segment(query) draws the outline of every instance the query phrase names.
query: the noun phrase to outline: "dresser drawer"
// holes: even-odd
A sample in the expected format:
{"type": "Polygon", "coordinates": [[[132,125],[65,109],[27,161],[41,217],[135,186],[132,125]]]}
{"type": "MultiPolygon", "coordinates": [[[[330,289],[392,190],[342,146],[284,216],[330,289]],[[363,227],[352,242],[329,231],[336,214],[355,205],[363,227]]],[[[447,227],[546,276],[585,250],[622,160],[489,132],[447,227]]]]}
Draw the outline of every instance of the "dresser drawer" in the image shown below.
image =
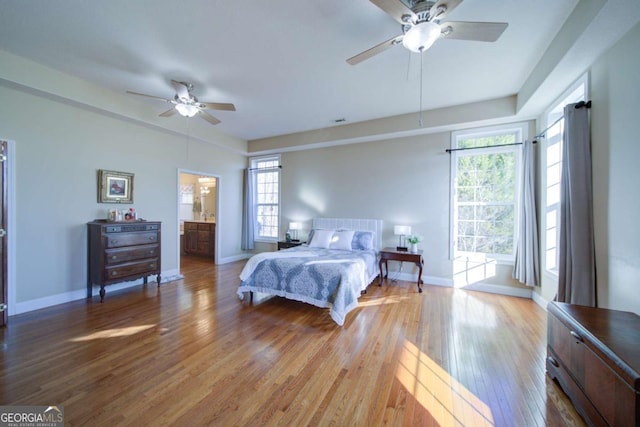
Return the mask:
{"type": "Polygon", "coordinates": [[[150,258],[157,258],[159,253],[159,244],[151,244],[153,245],[148,245],[110,249],[105,250],[105,265],[113,265],[125,262],[150,258]]]}
{"type": "Polygon", "coordinates": [[[159,273],[159,263],[157,258],[136,262],[132,262],[119,265],[106,267],[104,271],[105,276],[104,280],[111,281],[118,279],[122,279],[132,275],[138,275],[142,273],[145,273],[149,275],[159,273]]]}
{"type": "Polygon", "coordinates": [[[154,231],[148,231],[146,232],[115,233],[106,236],[106,247],[109,248],[121,247],[135,245],[149,244],[158,242],[158,232],[154,231]]]}

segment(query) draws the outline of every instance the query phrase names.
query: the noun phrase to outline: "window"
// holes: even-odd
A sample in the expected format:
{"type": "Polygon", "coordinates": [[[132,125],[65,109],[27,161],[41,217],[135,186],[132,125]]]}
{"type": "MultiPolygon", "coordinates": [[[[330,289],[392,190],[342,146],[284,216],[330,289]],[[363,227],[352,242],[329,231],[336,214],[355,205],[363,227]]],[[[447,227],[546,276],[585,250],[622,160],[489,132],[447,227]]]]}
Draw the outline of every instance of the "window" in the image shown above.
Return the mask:
{"type": "Polygon", "coordinates": [[[517,221],[517,209],[519,198],[518,173],[520,161],[520,146],[511,144],[521,143],[526,132],[526,124],[513,125],[454,132],[452,136],[452,148],[475,148],[471,150],[461,150],[452,152],[452,214],[453,258],[464,256],[479,260],[488,258],[512,263],[515,252],[515,233],[517,221]]]}
{"type": "Polygon", "coordinates": [[[280,156],[270,156],[268,157],[255,158],[251,160],[252,175],[255,194],[255,240],[259,240],[274,241],[278,239],[279,233],[279,204],[280,200],[279,196],[280,188],[280,156]]]}
{"type": "Polygon", "coordinates": [[[544,154],[542,162],[543,166],[543,193],[544,207],[543,217],[544,225],[543,246],[545,250],[544,257],[544,270],[557,276],[559,255],[558,249],[560,234],[560,179],[562,172],[562,146],[564,127],[564,107],[568,104],[586,100],[587,76],[581,78],[562,95],[545,114],[547,130],[543,133],[545,137],[543,140],[544,154]]]}

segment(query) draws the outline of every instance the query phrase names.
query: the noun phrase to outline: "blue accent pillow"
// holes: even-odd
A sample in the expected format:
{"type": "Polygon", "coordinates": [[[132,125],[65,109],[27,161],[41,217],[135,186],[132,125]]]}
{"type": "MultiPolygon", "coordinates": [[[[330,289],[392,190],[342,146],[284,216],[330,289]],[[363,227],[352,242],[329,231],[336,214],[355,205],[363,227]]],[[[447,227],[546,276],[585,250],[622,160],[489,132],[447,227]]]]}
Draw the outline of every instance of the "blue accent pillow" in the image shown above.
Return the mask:
{"type": "Polygon", "coordinates": [[[369,250],[373,249],[373,232],[369,231],[355,231],[351,244],[352,250],[369,250]]]}

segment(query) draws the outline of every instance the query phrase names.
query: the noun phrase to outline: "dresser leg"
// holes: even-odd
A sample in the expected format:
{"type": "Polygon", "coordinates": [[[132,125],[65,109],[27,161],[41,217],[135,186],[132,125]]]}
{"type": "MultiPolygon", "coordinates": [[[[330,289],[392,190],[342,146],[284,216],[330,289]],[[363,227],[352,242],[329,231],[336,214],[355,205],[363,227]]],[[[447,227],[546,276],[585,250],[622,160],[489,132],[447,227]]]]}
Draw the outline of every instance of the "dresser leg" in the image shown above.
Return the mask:
{"type": "Polygon", "coordinates": [[[159,273],[157,276],[157,286],[160,287],[161,280],[161,276],[159,273]]]}
{"type": "Polygon", "coordinates": [[[100,292],[100,298],[101,298],[100,302],[102,303],[104,299],[105,293],[104,285],[101,285],[100,292]]]}

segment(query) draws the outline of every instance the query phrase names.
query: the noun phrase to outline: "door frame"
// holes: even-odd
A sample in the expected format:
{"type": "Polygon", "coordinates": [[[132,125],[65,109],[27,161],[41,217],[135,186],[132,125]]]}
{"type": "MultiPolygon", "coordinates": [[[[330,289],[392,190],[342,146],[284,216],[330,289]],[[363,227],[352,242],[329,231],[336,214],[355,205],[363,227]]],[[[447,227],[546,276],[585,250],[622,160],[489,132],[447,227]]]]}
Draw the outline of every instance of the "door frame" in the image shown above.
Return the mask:
{"type": "Polygon", "coordinates": [[[214,264],[219,264],[219,244],[221,224],[220,214],[220,201],[221,179],[220,175],[208,172],[195,171],[188,169],[178,168],[177,171],[176,204],[176,209],[177,219],[176,223],[177,249],[177,260],[178,270],[180,267],[180,188],[180,180],[181,174],[197,175],[214,178],[216,179],[215,219],[216,226],[215,229],[215,235],[214,264]]]}
{"type": "Polygon", "coordinates": [[[16,153],[15,146],[15,141],[9,139],[1,138],[0,139],[7,142],[7,158],[5,162],[6,174],[7,179],[6,186],[6,216],[5,220],[7,233],[6,238],[6,252],[7,260],[6,264],[7,290],[7,299],[6,303],[8,306],[7,317],[17,314],[16,305],[16,286],[15,275],[16,267],[15,246],[17,230],[15,220],[16,216],[15,189],[15,161],[16,153]]]}

